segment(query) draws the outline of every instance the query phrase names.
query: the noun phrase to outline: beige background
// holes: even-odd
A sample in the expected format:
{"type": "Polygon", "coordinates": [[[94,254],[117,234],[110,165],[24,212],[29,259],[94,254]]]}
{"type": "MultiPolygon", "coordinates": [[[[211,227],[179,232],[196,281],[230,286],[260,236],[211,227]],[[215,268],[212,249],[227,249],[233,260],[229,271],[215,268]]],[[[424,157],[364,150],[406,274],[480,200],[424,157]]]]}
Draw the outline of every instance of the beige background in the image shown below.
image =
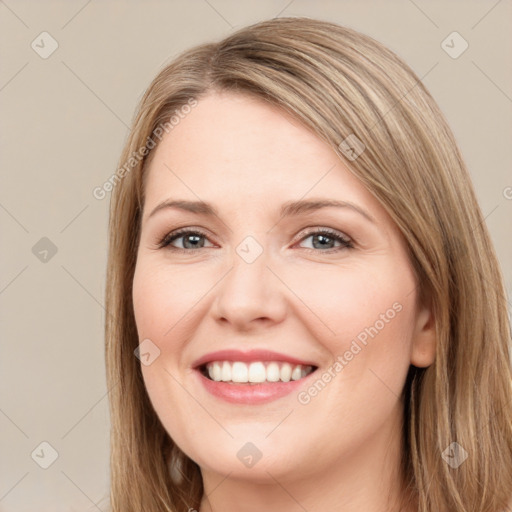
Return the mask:
{"type": "Polygon", "coordinates": [[[46,1],[0,0],[1,71],[0,78],[2,185],[0,189],[0,219],[2,234],[0,293],[2,347],[0,417],[1,438],[0,471],[0,512],[105,510],[108,485],[108,408],[103,355],[104,290],[108,199],[96,200],[91,192],[114,172],[136,103],[157,71],[183,49],[204,41],[221,38],[241,26],[274,16],[309,16],[345,24],[378,39],[399,54],[417,72],[445,112],[466,159],[504,272],[509,293],[512,289],[512,198],[512,156],[512,1],[452,1],[403,0],[389,1],[218,0],[162,1],[46,1]],[[457,60],[450,57],[440,45],[451,32],[458,31],[470,46],[457,60]],[[44,60],[39,54],[52,48],[48,36],[37,37],[45,30],[59,43],[56,51],[44,60]],[[58,452],[58,459],[46,470],[38,465],[50,462],[51,449],[39,443],[46,441],[58,452]],[[42,253],[48,245],[47,236],[58,252],[42,253]]]}

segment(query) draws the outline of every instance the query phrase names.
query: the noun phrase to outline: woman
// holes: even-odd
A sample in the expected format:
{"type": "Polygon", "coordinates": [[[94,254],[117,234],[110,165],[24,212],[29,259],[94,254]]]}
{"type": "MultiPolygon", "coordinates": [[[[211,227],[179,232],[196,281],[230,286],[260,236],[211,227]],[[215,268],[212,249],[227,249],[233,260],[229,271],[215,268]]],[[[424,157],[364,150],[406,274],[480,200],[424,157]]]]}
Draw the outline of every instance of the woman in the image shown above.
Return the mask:
{"type": "Polygon", "coordinates": [[[351,29],[307,18],[280,18],[247,27],[218,43],[205,44],[185,52],[159,73],[143,96],[112,187],[107,289],[106,358],[111,405],[111,503],[113,511],[313,510],[439,512],[504,512],[512,494],[512,465],[510,331],[501,274],[465,165],[445,119],[419,79],[397,56],[374,40],[351,29]]]}

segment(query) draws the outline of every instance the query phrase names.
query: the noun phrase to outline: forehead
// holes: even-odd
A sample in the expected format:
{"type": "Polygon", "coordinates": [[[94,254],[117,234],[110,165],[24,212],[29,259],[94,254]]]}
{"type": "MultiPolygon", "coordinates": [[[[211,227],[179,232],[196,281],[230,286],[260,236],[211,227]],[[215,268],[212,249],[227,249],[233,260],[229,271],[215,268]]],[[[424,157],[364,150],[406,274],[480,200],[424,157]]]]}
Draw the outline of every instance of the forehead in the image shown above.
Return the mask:
{"type": "Polygon", "coordinates": [[[157,147],[147,171],[146,202],[149,208],[169,197],[194,200],[201,199],[220,205],[229,205],[235,208],[254,203],[255,208],[278,201],[295,200],[311,195],[363,203],[375,201],[359,180],[348,171],[339,156],[322,140],[296,120],[277,107],[251,96],[231,93],[213,93],[199,100],[197,105],[165,136],[157,147]]]}

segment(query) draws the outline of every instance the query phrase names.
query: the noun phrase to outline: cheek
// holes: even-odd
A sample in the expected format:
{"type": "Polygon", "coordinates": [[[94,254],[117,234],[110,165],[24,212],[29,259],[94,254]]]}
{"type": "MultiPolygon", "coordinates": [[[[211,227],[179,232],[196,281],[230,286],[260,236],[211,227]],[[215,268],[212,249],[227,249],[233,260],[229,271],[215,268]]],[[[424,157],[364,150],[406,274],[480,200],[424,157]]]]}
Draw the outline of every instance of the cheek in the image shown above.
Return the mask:
{"type": "MultiPolygon", "coordinates": [[[[310,274],[314,279],[302,284],[298,278],[293,285],[298,296],[307,298],[307,306],[316,316],[306,311],[301,318],[312,318],[307,324],[317,341],[331,352],[333,358],[326,368],[322,368],[315,381],[298,396],[299,402],[304,405],[304,417],[310,416],[317,418],[319,423],[329,424],[335,416],[340,431],[352,433],[354,442],[372,434],[395,409],[402,390],[410,363],[410,355],[415,316],[415,294],[411,293],[415,285],[413,274],[404,270],[398,271],[390,265],[375,266],[371,267],[332,268],[330,272],[314,272],[310,274]]],[[[326,429],[324,450],[329,451],[332,438],[326,429]]]]}
{"type": "MultiPolygon", "coordinates": [[[[295,265],[288,263],[270,265],[279,279],[269,273],[264,284],[273,287],[279,301],[283,301],[287,307],[277,309],[287,312],[282,327],[284,332],[310,340],[311,345],[328,350],[335,357],[340,356],[344,362],[342,369],[323,390],[309,394],[308,406],[297,400],[295,407],[303,425],[310,425],[309,432],[316,440],[306,445],[315,447],[314,461],[321,452],[327,457],[333,450],[333,446],[361,442],[383,423],[396,403],[409,363],[409,347],[414,317],[414,281],[412,275],[396,264],[391,265],[377,260],[373,265],[326,265],[305,262],[295,265]],[[339,436],[339,432],[347,433],[347,440],[339,436]],[[336,422],[336,436],[331,427],[336,422]]],[[[209,451],[205,448],[205,461],[198,458],[197,439],[209,439],[205,425],[210,425],[213,446],[223,446],[225,433],[190,396],[179,382],[186,382],[186,373],[181,373],[188,342],[202,337],[196,330],[203,328],[202,339],[208,337],[208,312],[213,298],[226,291],[221,280],[227,269],[211,266],[175,265],[171,266],[145,259],[136,269],[133,286],[133,299],[139,339],[151,338],[161,347],[161,356],[151,366],[141,367],[147,391],[156,412],[169,434],[191,458],[206,465],[209,451]]],[[[286,447],[295,434],[291,427],[278,429],[272,435],[274,446],[286,447]]],[[[261,312],[272,316],[273,310],[262,305],[261,312]]],[[[221,423],[230,424],[234,419],[226,414],[221,423]]],[[[250,435],[255,434],[253,421],[247,428],[250,435]]],[[[229,428],[237,432],[233,425],[229,428]]]]}
{"type": "MultiPolygon", "coordinates": [[[[176,383],[172,376],[177,377],[175,369],[182,359],[183,346],[188,338],[187,329],[190,307],[187,298],[187,288],[183,288],[173,272],[164,272],[162,266],[152,264],[143,259],[138,261],[133,280],[133,301],[134,313],[139,343],[145,343],[151,354],[150,364],[143,364],[145,360],[141,359],[141,367],[147,391],[154,405],[162,400],[167,400],[170,388],[174,391],[176,383]]],[[[170,396],[172,404],[172,396],[176,396],[171,391],[170,396]]],[[[190,301],[195,297],[189,297],[190,301]]]]}
{"type": "Polygon", "coordinates": [[[197,406],[183,387],[183,374],[178,371],[183,357],[183,352],[193,324],[193,306],[205,292],[197,288],[191,273],[179,269],[167,270],[160,264],[141,259],[138,263],[135,271],[133,283],[133,305],[139,341],[148,339],[158,347],[159,355],[148,365],[140,364],[145,387],[155,412],[171,437],[183,447],[187,446],[189,436],[198,426],[189,420],[198,414],[197,406]]]}
{"type": "Polygon", "coordinates": [[[177,338],[176,333],[190,323],[192,317],[201,300],[214,284],[213,275],[211,282],[205,274],[196,272],[184,266],[175,266],[171,269],[160,262],[153,263],[148,258],[137,263],[133,283],[133,301],[134,311],[139,337],[154,337],[167,345],[170,338],[177,338]]]}
{"type": "MultiPolygon", "coordinates": [[[[382,407],[390,407],[396,395],[400,395],[410,363],[412,338],[414,330],[415,310],[414,275],[407,265],[393,265],[383,260],[380,265],[378,261],[373,265],[333,266],[315,270],[309,269],[307,282],[289,269],[284,280],[303,301],[304,305],[296,301],[297,307],[295,313],[308,329],[311,336],[331,353],[332,361],[328,366],[332,373],[324,376],[329,383],[318,404],[325,400],[335,407],[340,407],[340,392],[345,396],[347,388],[351,390],[345,401],[357,408],[356,403],[365,404],[374,400],[375,411],[382,411],[382,407]]],[[[316,390],[311,390],[304,399],[315,396],[316,390]]],[[[354,410],[354,417],[365,415],[359,410],[354,410]]]]}
{"type": "Polygon", "coordinates": [[[347,343],[357,338],[363,342],[385,332],[394,334],[390,338],[404,339],[406,333],[412,333],[415,295],[414,293],[415,281],[413,274],[407,266],[390,265],[386,260],[372,265],[330,265],[323,268],[295,269],[282,269],[283,279],[298,299],[291,300],[296,304],[295,314],[299,315],[303,321],[307,319],[310,328],[314,326],[315,336],[332,350],[345,348],[347,343]]]}

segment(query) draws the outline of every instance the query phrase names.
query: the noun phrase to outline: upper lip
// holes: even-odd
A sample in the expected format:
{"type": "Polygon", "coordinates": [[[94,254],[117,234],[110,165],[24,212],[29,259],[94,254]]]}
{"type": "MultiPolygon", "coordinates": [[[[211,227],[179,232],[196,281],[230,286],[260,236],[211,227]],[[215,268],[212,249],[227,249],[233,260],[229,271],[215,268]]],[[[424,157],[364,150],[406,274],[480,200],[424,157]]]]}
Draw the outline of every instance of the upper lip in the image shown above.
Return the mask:
{"type": "Polygon", "coordinates": [[[255,349],[247,351],[243,351],[231,349],[226,349],[209,353],[202,356],[192,363],[192,368],[197,368],[207,363],[215,361],[238,361],[243,362],[266,361],[282,361],[297,365],[312,366],[316,367],[315,363],[308,360],[304,360],[281,353],[262,349],[255,349]]]}

